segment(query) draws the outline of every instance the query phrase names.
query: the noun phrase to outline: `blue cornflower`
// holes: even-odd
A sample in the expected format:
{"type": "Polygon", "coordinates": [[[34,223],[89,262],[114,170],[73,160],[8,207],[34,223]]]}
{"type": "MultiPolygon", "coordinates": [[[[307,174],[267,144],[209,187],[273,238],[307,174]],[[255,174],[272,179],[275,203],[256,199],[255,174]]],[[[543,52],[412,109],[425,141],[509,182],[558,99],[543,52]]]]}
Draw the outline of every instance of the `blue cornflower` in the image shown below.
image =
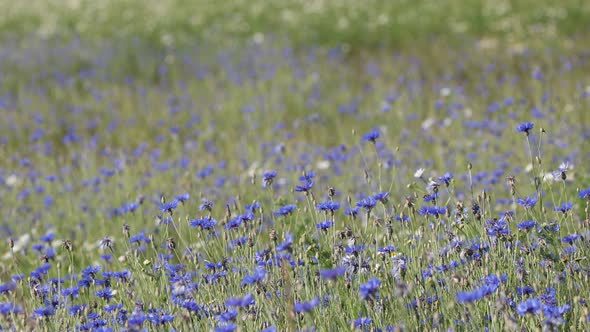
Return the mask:
{"type": "Polygon", "coordinates": [[[178,206],[178,202],[177,200],[173,200],[173,201],[168,202],[161,205],[160,207],[160,211],[164,213],[165,212],[171,213],[172,215],[173,210],[177,208],[178,206]]]}
{"type": "Polygon", "coordinates": [[[337,268],[329,269],[324,269],[320,270],[320,276],[325,279],[331,279],[333,280],[339,277],[344,275],[346,271],[346,267],[335,267],[337,268]]]}
{"type": "Polygon", "coordinates": [[[438,215],[445,214],[446,212],[446,208],[444,207],[430,206],[424,206],[419,210],[419,214],[422,215],[432,215],[436,217],[438,217],[438,215]]]}
{"type": "Polygon", "coordinates": [[[271,186],[278,173],[276,170],[272,170],[274,171],[269,171],[264,173],[262,176],[263,182],[265,187],[271,186]]]}
{"type": "Polygon", "coordinates": [[[433,201],[434,202],[438,199],[439,195],[438,193],[431,193],[433,194],[425,195],[423,198],[424,202],[429,202],[433,201]]]}
{"type": "Polygon", "coordinates": [[[503,219],[495,219],[487,220],[486,223],[486,228],[488,236],[495,237],[508,236],[511,232],[506,221],[502,218],[503,219]]]}
{"type": "Polygon", "coordinates": [[[197,219],[191,220],[189,223],[190,226],[195,228],[198,227],[205,230],[209,230],[215,228],[217,224],[216,220],[210,217],[205,217],[207,218],[197,219]]]}
{"type": "Polygon", "coordinates": [[[39,238],[40,241],[50,243],[55,239],[55,234],[53,232],[49,232],[39,238]]]}
{"type": "Polygon", "coordinates": [[[340,208],[340,204],[336,202],[332,201],[325,201],[327,202],[322,202],[318,204],[317,205],[317,209],[321,211],[329,211],[332,213],[340,208]]]}
{"type": "Polygon", "coordinates": [[[76,316],[81,315],[86,307],[86,304],[82,304],[80,305],[72,305],[68,310],[69,314],[72,316],[76,316]]]}
{"type": "Polygon", "coordinates": [[[374,278],[365,283],[366,284],[361,284],[360,289],[360,295],[363,300],[372,299],[375,297],[381,284],[380,280],[376,278],[374,278]]]}
{"type": "Polygon", "coordinates": [[[362,245],[350,246],[346,247],[345,252],[348,255],[358,255],[359,252],[363,251],[366,247],[367,246],[360,244],[362,245]]]}
{"type": "Polygon", "coordinates": [[[516,289],[517,294],[523,296],[521,295],[526,295],[535,294],[535,291],[533,287],[529,286],[517,286],[516,289]]]}
{"type": "Polygon", "coordinates": [[[396,252],[396,248],[392,245],[391,245],[381,248],[378,249],[377,252],[383,254],[387,254],[391,255],[395,253],[396,252]]]}
{"type": "Polygon", "coordinates": [[[362,208],[363,208],[368,211],[372,210],[375,206],[376,206],[377,202],[373,197],[367,197],[361,200],[362,201],[357,202],[357,207],[362,208]]]}
{"type": "Polygon", "coordinates": [[[296,205],[292,204],[288,204],[290,205],[286,205],[279,208],[279,210],[275,211],[274,214],[277,217],[290,215],[296,209],[296,205]]]}
{"type": "Polygon", "coordinates": [[[95,266],[89,266],[82,270],[82,277],[89,277],[93,279],[95,278],[96,274],[98,274],[100,271],[101,267],[97,265],[95,266]]]}
{"type": "Polygon", "coordinates": [[[133,243],[140,244],[142,241],[148,243],[150,242],[149,238],[146,236],[144,232],[140,232],[139,234],[132,236],[129,238],[129,242],[133,244],[133,243]]]}
{"type": "Polygon", "coordinates": [[[211,212],[212,209],[214,204],[212,202],[205,198],[202,199],[202,204],[200,204],[199,209],[201,211],[206,211],[204,210],[211,212]]]}
{"type": "Polygon", "coordinates": [[[348,216],[351,216],[352,218],[356,218],[360,209],[359,207],[349,207],[345,210],[344,214],[348,216]]]}
{"type": "Polygon", "coordinates": [[[190,197],[189,193],[185,193],[180,195],[179,195],[175,197],[175,201],[176,200],[181,203],[184,204],[184,202],[188,200],[190,197]]]}
{"type": "Polygon", "coordinates": [[[215,332],[232,332],[236,331],[237,327],[238,326],[232,323],[230,323],[228,324],[222,325],[215,327],[215,332]]]}
{"type": "Polygon", "coordinates": [[[326,221],[316,224],[316,228],[319,230],[326,230],[333,226],[334,222],[331,220],[326,220],[326,221]]]}
{"type": "Polygon", "coordinates": [[[570,310],[571,306],[567,304],[559,307],[555,305],[543,305],[542,310],[546,320],[546,324],[550,324],[555,325],[563,323],[562,318],[564,314],[570,310]]]}
{"type": "Polygon", "coordinates": [[[381,202],[384,204],[386,204],[388,201],[389,192],[380,192],[372,196],[373,199],[381,202]]]}
{"type": "Polygon", "coordinates": [[[572,244],[577,240],[581,237],[580,236],[574,233],[575,234],[566,235],[566,236],[562,238],[562,241],[571,245],[572,244]]]}
{"type": "Polygon", "coordinates": [[[438,178],[438,180],[446,184],[444,185],[449,186],[450,183],[453,178],[453,177],[452,173],[448,172],[442,176],[438,178]]]}
{"type": "Polygon", "coordinates": [[[22,307],[21,306],[17,306],[11,303],[0,303],[0,314],[4,316],[7,316],[13,314],[18,314],[23,313],[22,307]]]}
{"type": "Polygon", "coordinates": [[[470,291],[462,291],[457,293],[456,298],[459,303],[471,303],[481,299],[485,296],[485,292],[481,288],[477,288],[477,289],[470,291]]]}
{"type": "Polygon", "coordinates": [[[260,266],[255,268],[254,272],[252,275],[248,275],[244,277],[241,284],[242,286],[247,285],[254,284],[264,280],[264,279],[266,275],[266,271],[262,266],[261,268],[260,266]]]}
{"type": "Polygon", "coordinates": [[[228,230],[233,229],[237,229],[242,223],[242,219],[238,218],[239,217],[235,217],[231,219],[224,225],[224,229],[228,230]]]}
{"type": "Polygon", "coordinates": [[[517,312],[519,315],[534,314],[538,313],[541,308],[541,304],[539,300],[540,299],[535,298],[533,299],[529,299],[518,304],[517,307],[517,312]]]}
{"type": "Polygon", "coordinates": [[[228,311],[223,313],[218,316],[217,317],[219,321],[224,322],[231,322],[235,321],[238,315],[238,311],[236,310],[230,310],[228,311]]]}
{"type": "Polygon", "coordinates": [[[312,188],[314,184],[314,182],[310,180],[311,181],[307,181],[300,185],[297,185],[294,190],[296,191],[294,192],[301,192],[308,193],[312,188]]]}
{"type": "Polygon", "coordinates": [[[528,136],[530,133],[530,129],[531,131],[534,127],[534,124],[531,122],[526,122],[519,124],[516,128],[518,132],[523,132],[528,136]]]}
{"type": "Polygon", "coordinates": [[[285,236],[285,240],[280,244],[278,245],[277,246],[276,250],[280,252],[281,251],[288,251],[292,249],[291,247],[293,243],[293,235],[289,233],[285,236]]]}
{"type": "Polygon", "coordinates": [[[9,283],[1,284],[0,287],[0,294],[6,294],[16,289],[16,283],[14,282],[7,282],[9,283]]]}
{"type": "Polygon", "coordinates": [[[162,325],[173,321],[175,316],[163,310],[153,308],[148,310],[146,317],[147,320],[152,323],[158,325],[162,325]]]}
{"type": "Polygon", "coordinates": [[[43,306],[36,309],[33,314],[37,317],[47,317],[54,316],[56,312],[56,310],[53,306],[49,305],[45,306],[43,306]]]}
{"type": "Polygon", "coordinates": [[[299,177],[299,181],[304,182],[308,182],[312,181],[315,176],[315,171],[308,171],[310,172],[306,172],[301,176],[299,177]]]}
{"type": "Polygon", "coordinates": [[[77,286],[73,286],[75,287],[67,288],[63,288],[61,291],[62,296],[66,297],[71,296],[69,297],[75,298],[79,296],[79,287],[77,286]]]}
{"type": "Polygon", "coordinates": [[[251,213],[255,213],[256,211],[256,210],[260,209],[261,205],[259,202],[254,202],[253,204],[245,206],[245,210],[251,213]]]}
{"type": "Polygon", "coordinates": [[[351,322],[354,327],[362,329],[362,328],[370,326],[372,323],[372,319],[368,317],[361,317],[356,319],[351,322]]]}
{"type": "Polygon", "coordinates": [[[367,133],[363,136],[363,140],[368,142],[375,143],[376,143],[376,141],[380,136],[380,132],[376,130],[373,130],[367,133]]]}
{"type": "Polygon", "coordinates": [[[106,287],[106,288],[96,291],[95,294],[98,297],[102,298],[106,300],[110,300],[113,296],[114,295],[112,290],[110,288],[106,287]]]}
{"type": "Polygon", "coordinates": [[[312,300],[307,302],[296,302],[294,305],[294,311],[297,313],[304,313],[309,312],[315,308],[319,303],[319,297],[318,299],[317,297],[312,300]]]}
{"type": "Polygon", "coordinates": [[[561,206],[555,206],[554,211],[565,213],[571,210],[573,206],[573,204],[569,202],[564,202],[566,203],[562,203],[561,206]]]}
{"type": "Polygon", "coordinates": [[[590,200],[590,186],[589,188],[582,190],[578,193],[579,198],[583,199],[590,200]]]}
{"type": "Polygon", "coordinates": [[[526,208],[531,208],[535,206],[537,202],[537,198],[534,197],[534,196],[530,196],[525,198],[524,199],[520,198],[517,199],[517,203],[522,206],[526,208]]]}
{"type": "Polygon", "coordinates": [[[241,298],[232,297],[226,301],[226,305],[230,307],[247,307],[255,304],[255,302],[254,297],[250,294],[248,294],[241,298]]]}
{"type": "Polygon", "coordinates": [[[523,230],[528,230],[536,226],[537,225],[536,221],[530,220],[526,221],[524,221],[518,224],[517,223],[517,228],[523,230]]]}

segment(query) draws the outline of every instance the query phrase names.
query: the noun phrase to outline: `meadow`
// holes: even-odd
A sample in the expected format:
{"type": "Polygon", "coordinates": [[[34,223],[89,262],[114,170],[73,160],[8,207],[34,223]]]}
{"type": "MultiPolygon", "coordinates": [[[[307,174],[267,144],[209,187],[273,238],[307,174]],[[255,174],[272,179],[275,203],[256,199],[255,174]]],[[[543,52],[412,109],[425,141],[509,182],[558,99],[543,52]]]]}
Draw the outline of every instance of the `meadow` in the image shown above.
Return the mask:
{"type": "Polygon", "coordinates": [[[65,7],[51,1],[13,2],[9,15],[0,16],[0,157],[0,330],[18,331],[478,331],[589,330],[590,177],[588,168],[590,127],[590,53],[579,30],[588,10],[575,1],[556,9],[513,4],[507,12],[490,5],[487,12],[471,1],[449,1],[455,8],[446,19],[463,18],[464,28],[451,32],[436,1],[411,6],[403,2],[376,2],[370,15],[393,13],[385,31],[371,31],[360,18],[346,34],[333,31],[344,12],[371,16],[349,2],[326,1],[322,19],[296,9],[306,2],[287,1],[282,8],[310,24],[281,24],[263,2],[228,1],[224,7],[195,2],[202,16],[217,24],[183,26],[192,9],[172,0],[143,6],[133,1],[121,1],[130,14],[108,1],[94,3],[108,7],[102,26],[88,25],[91,3],[71,1],[65,7]],[[237,19],[223,15],[247,6],[246,19],[261,25],[238,33],[232,28],[237,19]],[[498,30],[490,13],[505,13],[514,26],[537,28],[498,30]],[[132,18],[147,11],[160,14],[151,28],[132,18]],[[414,11],[426,19],[401,24],[414,11]]]}

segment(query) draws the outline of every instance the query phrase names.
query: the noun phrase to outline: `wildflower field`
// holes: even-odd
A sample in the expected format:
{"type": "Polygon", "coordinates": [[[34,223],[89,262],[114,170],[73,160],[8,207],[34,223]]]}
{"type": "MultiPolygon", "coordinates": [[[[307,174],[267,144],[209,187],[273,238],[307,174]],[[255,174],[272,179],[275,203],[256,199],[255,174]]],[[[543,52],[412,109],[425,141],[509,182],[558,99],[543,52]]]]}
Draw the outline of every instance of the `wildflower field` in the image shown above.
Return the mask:
{"type": "MultiPolygon", "coordinates": [[[[331,31],[350,8],[371,16],[351,3],[338,7],[339,17],[317,16],[298,33],[294,27],[279,24],[263,2],[226,1],[238,7],[258,5],[262,20],[255,30],[225,30],[223,7],[204,7],[202,16],[223,17],[207,31],[198,24],[189,29],[182,25],[189,17],[164,16],[151,28],[140,24],[120,25],[126,12],[117,8],[97,16],[105,21],[104,31],[88,24],[90,3],[71,1],[67,5],[35,1],[0,18],[0,160],[0,331],[483,331],[590,330],[590,172],[590,52],[579,30],[589,11],[575,6],[548,10],[546,16],[509,16],[521,7],[501,11],[514,26],[501,34],[490,24],[464,33],[439,31],[445,22],[421,27],[408,23],[408,35],[361,27],[340,33],[331,31]]],[[[392,24],[403,28],[403,13],[439,15],[436,3],[427,1],[420,7],[386,7],[375,19],[395,9],[392,24]]],[[[128,0],[128,12],[158,11],[128,0]]],[[[450,13],[467,22],[479,22],[471,11],[450,13]]],[[[305,22],[308,12],[299,13],[296,0],[287,11],[305,22]]],[[[474,9],[475,2],[448,1],[458,8],[474,9]]],[[[493,22],[495,16],[480,15],[481,22],[493,22]]],[[[337,1],[319,1],[330,9],[337,1]]],[[[177,15],[190,13],[171,5],[177,15]]]]}

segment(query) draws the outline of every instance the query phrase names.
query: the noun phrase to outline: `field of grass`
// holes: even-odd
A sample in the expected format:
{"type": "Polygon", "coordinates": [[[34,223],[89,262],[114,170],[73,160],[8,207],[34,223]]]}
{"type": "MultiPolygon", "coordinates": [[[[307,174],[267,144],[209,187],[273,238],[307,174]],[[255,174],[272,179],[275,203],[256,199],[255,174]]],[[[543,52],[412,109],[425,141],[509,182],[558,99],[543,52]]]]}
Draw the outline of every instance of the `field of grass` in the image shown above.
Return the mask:
{"type": "Polygon", "coordinates": [[[297,46],[322,45],[328,46],[343,45],[354,50],[370,48],[426,45],[439,37],[448,42],[460,43],[466,39],[490,38],[510,42],[522,42],[541,38],[547,43],[559,41],[564,37],[587,36],[590,28],[590,3],[582,0],[571,0],[558,2],[547,0],[428,0],[421,1],[403,0],[386,1],[378,0],[285,0],[273,1],[259,0],[195,1],[173,0],[38,0],[22,1],[0,0],[0,36],[20,36],[35,33],[47,37],[128,40],[134,38],[144,39],[164,47],[181,47],[197,43],[216,46],[241,44],[245,40],[281,40],[297,46]]]}
{"type": "Polygon", "coordinates": [[[420,331],[589,330],[590,178],[587,162],[590,156],[590,52],[581,41],[588,5],[574,1],[553,9],[526,1],[487,2],[463,1],[374,1],[370,7],[350,1],[219,2],[145,1],[60,2],[35,0],[26,4],[2,1],[9,10],[0,17],[0,195],[0,303],[0,329],[19,331],[420,331]],[[351,28],[340,32],[336,23],[348,16],[351,28]]]}

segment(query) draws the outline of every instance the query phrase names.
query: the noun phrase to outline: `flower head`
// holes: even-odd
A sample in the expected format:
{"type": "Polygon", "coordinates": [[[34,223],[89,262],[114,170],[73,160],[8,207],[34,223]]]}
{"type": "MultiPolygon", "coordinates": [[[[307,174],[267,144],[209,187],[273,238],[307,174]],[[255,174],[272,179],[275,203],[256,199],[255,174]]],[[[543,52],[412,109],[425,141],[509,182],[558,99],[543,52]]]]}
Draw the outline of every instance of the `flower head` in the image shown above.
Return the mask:
{"type": "Polygon", "coordinates": [[[539,300],[540,299],[535,298],[533,299],[529,299],[518,304],[517,307],[517,312],[519,315],[534,314],[538,313],[541,308],[541,304],[539,300]]]}
{"type": "Polygon", "coordinates": [[[304,313],[309,312],[315,308],[319,303],[319,297],[318,299],[317,297],[312,300],[307,302],[296,302],[294,305],[294,311],[297,313],[304,313]]]}
{"type": "Polygon", "coordinates": [[[324,269],[320,270],[320,276],[325,279],[335,279],[339,277],[344,275],[346,270],[345,267],[335,267],[337,268],[329,269],[324,269]]]}
{"type": "Polygon", "coordinates": [[[367,133],[363,136],[363,140],[368,142],[375,143],[376,143],[376,141],[380,136],[379,130],[378,132],[377,130],[373,130],[367,133]]]}
{"type": "Polygon", "coordinates": [[[526,208],[531,208],[535,206],[537,202],[537,198],[534,197],[534,196],[530,196],[523,199],[524,198],[519,198],[516,200],[518,204],[526,208]]]}
{"type": "Polygon", "coordinates": [[[375,297],[381,284],[380,280],[376,278],[374,278],[365,283],[366,284],[361,284],[360,289],[360,295],[363,300],[371,299],[375,297]]]}
{"type": "Polygon", "coordinates": [[[530,133],[530,129],[531,131],[534,127],[534,124],[531,122],[526,122],[519,124],[516,128],[518,132],[523,132],[528,136],[530,133]]]}

